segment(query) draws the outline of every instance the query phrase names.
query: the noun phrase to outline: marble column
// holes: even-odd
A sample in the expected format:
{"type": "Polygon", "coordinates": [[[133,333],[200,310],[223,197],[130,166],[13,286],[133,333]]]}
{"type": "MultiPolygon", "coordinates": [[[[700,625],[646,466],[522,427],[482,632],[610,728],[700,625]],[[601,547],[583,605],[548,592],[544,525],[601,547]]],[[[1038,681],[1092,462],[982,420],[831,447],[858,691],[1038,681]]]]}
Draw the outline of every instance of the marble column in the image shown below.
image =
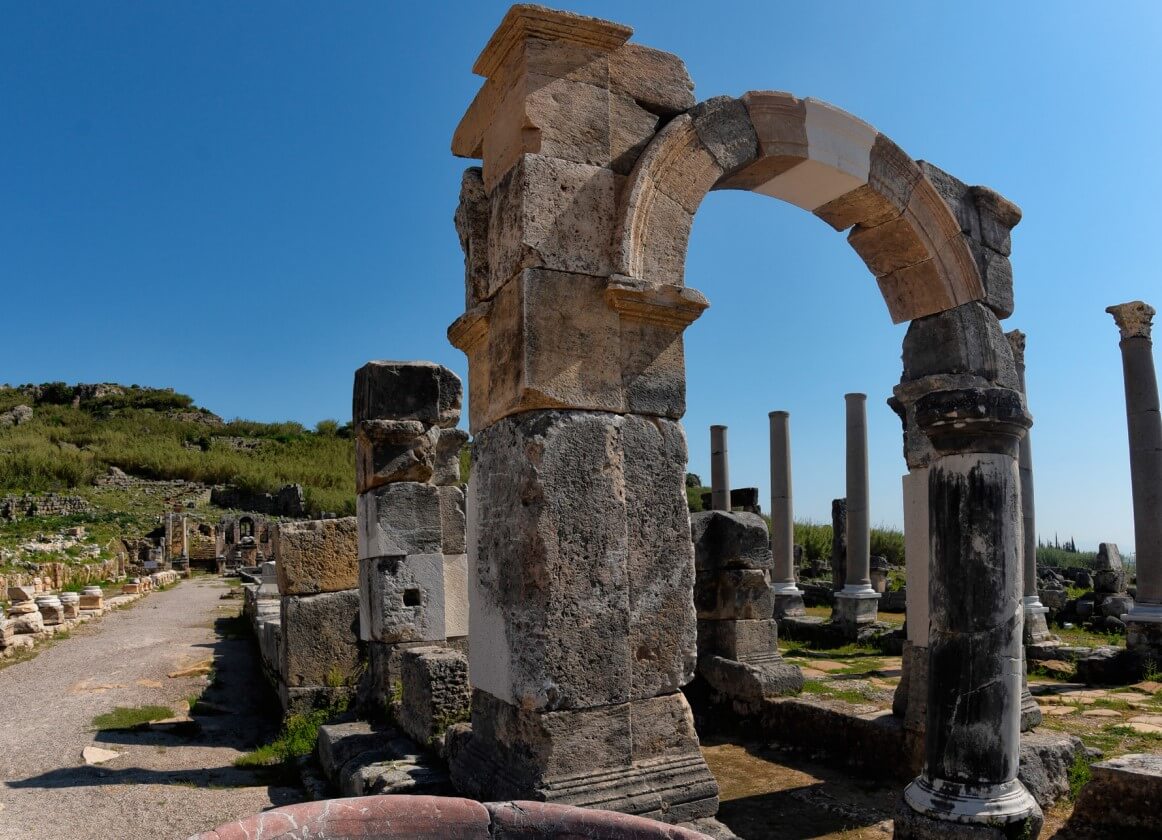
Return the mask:
{"type": "Polygon", "coordinates": [[[731,511],[727,434],[727,427],[723,425],[712,425],[710,430],[711,434],[711,510],[731,511]]]}
{"type": "MultiPolygon", "coordinates": [[[[1035,523],[1035,511],[1031,448],[1031,434],[1026,434],[1021,440],[1019,447],[1019,467],[1023,537],[1022,546],[1024,578],[1023,582],[1024,638],[1026,645],[1049,641],[1053,638],[1049,631],[1046,617],[1048,610],[1039,599],[1036,557],[1037,541],[1035,523]]],[[[1026,335],[1018,329],[1005,334],[1012,349],[1020,389],[1028,409],[1025,357],[1026,335]]]]}
{"type": "Polygon", "coordinates": [[[770,537],[773,560],[771,580],[775,600],[774,617],[802,616],[806,614],[801,590],[796,585],[794,562],[794,541],[791,466],[789,434],[789,414],[785,411],[773,411],[769,413],[770,433],[771,517],[770,537]]]}
{"type": "Polygon", "coordinates": [[[845,587],[837,593],[833,619],[853,628],[872,623],[876,620],[879,595],[870,584],[870,534],[866,407],[866,395],[861,393],[845,394],[846,412],[847,561],[845,587]]]}
{"type": "Polygon", "coordinates": [[[916,420],[931,440],[936,453],[928,471],[930,550],[930,627],[925,762],[921,774],[906,789],[896,820],[896,838],[978,837],[997,838],[1037,837],[1043,819],[1039,806],[1017,778],[1020,747],[1023,603],[1023,580],[1018,443],[1031,424],[1019,392],[1003,388],[970,388],[934,392],[918,400],[916,420]]]}
{"type": "Polygon", "coordinates": [[[1127,649],[1162,658],[1162,419],[1151,337],[1152,319],[1157,310],[1140,300],[1108,307],[1120,331],[1128,428],[1135,537],[1137,590],[1134,607],[1124,618],[1127,624],[1127,649]]]}

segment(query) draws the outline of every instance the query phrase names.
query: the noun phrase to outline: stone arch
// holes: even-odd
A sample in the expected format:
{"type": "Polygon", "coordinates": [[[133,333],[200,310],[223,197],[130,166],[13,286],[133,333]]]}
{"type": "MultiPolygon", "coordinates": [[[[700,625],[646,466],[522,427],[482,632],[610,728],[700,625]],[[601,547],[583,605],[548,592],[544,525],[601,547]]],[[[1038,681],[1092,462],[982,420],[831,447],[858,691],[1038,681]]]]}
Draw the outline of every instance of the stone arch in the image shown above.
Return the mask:
{"type": "Polygon", "coordinates": [[[850,229],[847,239],[876,278],[893,322],[900,323],[987,298],[982,276],[956,215],[918,163],[887,137],[845,111],[821,101],[774,91],[751,91],[740,98],[722,97],[707,100],[670,121],[654,138],[638,160],[623,191],[613,243],[615,271],[634,279],[680,285],[692,218],[705,195],[712,189],[743,189],[779,198],[813,213],[839,231],[850,229]]]}

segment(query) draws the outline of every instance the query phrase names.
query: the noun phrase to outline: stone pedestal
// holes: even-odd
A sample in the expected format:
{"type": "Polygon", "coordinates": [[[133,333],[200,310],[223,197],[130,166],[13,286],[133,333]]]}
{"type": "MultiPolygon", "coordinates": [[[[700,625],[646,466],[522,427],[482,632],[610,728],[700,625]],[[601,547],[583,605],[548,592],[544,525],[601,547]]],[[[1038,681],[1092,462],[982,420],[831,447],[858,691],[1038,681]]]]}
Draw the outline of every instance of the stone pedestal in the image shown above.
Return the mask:
{"type": "Polygon", "coordinates": [[[930,438],[936,454],[928,469],[931,547],[928,694],[924,770],[907,788],[897,818],[896,837],[979,836],[1005,837],[1036,836],[1042,822],[1041,810],[1017,778],[1020,741],[1023,615],[1019,473],[1017,467],[1018,442],[1030,424],[1019,392],[1001,388],[975,388],[931,393],[916,404],[916,420],[930,438]]]}
{"type": "Polygon", "coordinates": [[[62,606],[64,620],[77,619],[80,614],[80,606],[81,596],[74,592],[68,592],[60,594],[59,599],[62,606]]]}
{"type": "Polygon", "coordinates": [[[104,609],[103,600],[103,590],[98,586],[87,586],[82,589],[80,596],[80,609],[88,611],[98,611],[104,609]]]}
{"type": "Polygon", "coordinates": [[[769,414],[770,431],[771,515],[771,527],[770,531],[772,558],[771,584],[774,595],[774,617],[779,618],[806,615],[802,592],[797,585],[795,570],[792,489],[789,431],[789,414],[784,411],[774,411],[769,414]]]}
{"type": "Polygon", "coordinates": [[[1162,663],[1162,647],[1157,645],[1162,635],[1162,417],[1153,354],[1151,331],[1155,309],[1139,300],[1107,308],[1120,329],[1129,441],[1136,551],[1137,595],[1133,608],[1124,618],[1127,626],[1127,650],[1162,663]]]}
{"type": "Polygon", "coordinates": [[[854,637],[860,626],[875,622],[880,594],[871,586],[870,569],[870,533],[866,411],[866,394],[849,393],[845,395],[846,409],[847,482],[846,571],[845,587],[836,594],[833,620],[849,629],[849,635],[854,637]]]}

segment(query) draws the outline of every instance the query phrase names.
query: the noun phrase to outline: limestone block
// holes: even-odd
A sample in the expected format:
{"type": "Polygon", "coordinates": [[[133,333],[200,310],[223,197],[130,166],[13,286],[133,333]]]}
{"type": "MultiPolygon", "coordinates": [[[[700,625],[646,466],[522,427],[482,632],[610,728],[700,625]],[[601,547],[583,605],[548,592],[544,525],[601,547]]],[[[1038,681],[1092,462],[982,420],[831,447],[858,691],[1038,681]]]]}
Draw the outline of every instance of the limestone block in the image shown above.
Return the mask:
{"type": "Polygon", "coordinates": [[[609,87],[611,91],[627,96],[652,113],[668,117],[687,111],[695,105],[694,85],[682,60],[675,55],[633,43],[627,43],[610,53],[608,57],[609,87]]]}
{"type": "Polygon", "coordinates": [[[760,156],[754,163],[724,179],[720,186],[739,189],[753,190],[771,182],[780,175],[799,165],[810,156],[806,126],[806,104],[789,93],[774,91],[749,91],[742,98],[758,140],[760,156]]]}
{"type": "Polygon", "coordinates": [[[358,523],[358,558],[370,558],[393,555],[442,553],[443,533],[443,521],[440,501],[442,488],[407,481],[383,486],[359,495],[357,499],[358,523]]]}
{"type": "Polygon", "coordinates": [[[633,169],[642,153],[655,136],[660,122],[657,115],[642,107],[630,97],[609,93],[610,149],[609,153],[610,159],[609,168],[620,175],[628,175],[633,169]]]}
{"type": "Polygon", "coordinates": [[[980,224],[980,243],[1006,257],[1011,254],[1011,231],[1021,219],[1022,213],[1019,207],[993,190],[980,185],[969,188],[976,206],[980,224]]]}
{"type": "Polygon", "coordinates": [[[488,248],[489,202],[480,167],[468,167],[462,175],[460,198],[454,218],[456,228],[465,260],[465,288],[466,308],[470,308],[487,297],[488,279],[488,248]]]}
{"type": "Polygon", "coordinates": [[[478,433],[474,442],[474,463],[468,498],[469,530],[476,534],[477,550],[468,573],[473,622],[469,655],[473,685],[495,697],[529,710],[580,708],[624,702],[631,691],[630,612],[627,564],[628,545],[624,453],[621,434],[626,418],[617,415],[567,411],[538,411],[505,418],[478,433]]]}
{"type": "Polygon", "coordinates": [[[461,484],[460,457],[461,450],[468,441],[468,433],[460,429],[439,429],[436,437],[435,454],[431,482],[439,486],[456,485],[461,484]]]}
{"type": "Polygon", "coordinates": [[[990,248],[975,242],[970,242],[970,246],[977,263],[986,293],[985,302],[1001,320],[1012,315],[1015,306],[1013,286],[1013,272],[1009,258],[990,248]]]}
{"type": "Polygon", "coordinates": [[[624,476],[630,621],[628,639],[632,671],[631,700],[676,692],[693,677],[697,655],[697,624],[690,595],[694,582],[694,565],[685,484],[687,449],[684,432],[679,422],[625,415],[622,422],[621,443],[624,454],[624,476]]]}
{"type": "Polygon", "coordinates": [[[653,195],[650,211],[650,224],[639,246],[641,254],[641,265],[635,268],[635,274],[643,280],[674,285],[683,285],[687,246],[693,223],[693,211],[685,208],[676,200],[659,190],[653,195]]]}
{"type": "Polygon", "coordinates": [[[1128,831],[1156,832],[1158,827],[1158,808],[1162,798],[1162,754],[1129,754],[1091,765],[1092,780],[1083,787],[1072,817],[1079,822],[1105,827],[1111,836],[1131,836],[1128,831]]]}
{"type": "Polygon", "coordinates": [[[1107,569],[1095,571],[1093,575],[1095,592],[1101,594],[1117,594],[1126,592],[1126,574],[1124,569],[1107,569]]]}
{"type": "Polygon", "coordinates": [[[490,298],[517,273],[526,268],[542,268],[607,277],[612,271],[610,249],[616,213],[616,197],[623,178],[609,169],[535,154],[522,156],[491,194],[489,237],[490,298]]]}
{"type": "Polygon", "coordinates": [[[767,571],[755,569],[730,569],[699,572],[695,589],[695,603],[699,619],[763,619],[773,614],[774,598],[767,571]]]}
{"type": "Polygon", "coordinates": [[[427,482],[432,478],[435,470],[436,449],[440,431],[450,431],[430,427],[418,421],[365,420],[356,424],[356,493],[362,493],[388,483],[406,481],[427,482]]]}
{"type": "Polygon", "coordinates": [[[773,563],[768,532],[765,522],[760,515],[751,513],[730,513],[723,511],[705,511],[690,515],[696,568],[701,571],[721,569],[758,569],[769,570],[773,563]]]}
{"type": "Polygon", "coordinates": [[[364,420],[413,420],[442,427],[454,427],[459,420],[462,392],[461,382],[453,372],[440,365],[422,361],[371,361],[356,371],[353,401],[353,422],[357,424],[364,420]]]}
{"type": "Polygon", "coordinates": [[[7,599],[13,603],[29,601],[33,601],[37,593],[37,588],[33,585],[9,585],[7,592],[7,599]]]}
{"type": "MultiPolygon", "coordinates": [[[[619,316],[605,301],[605,281],[599,277],[542,270],[526,270],[504,287],[494,300],[489,318],[487,400],[489,417],[495,419],[520,410],[556,407],[571,407],[615,411],[624,410],[619,348],[619,316]]],[[[477,431],[481,426],[474,416],[473,423],[477,431]]]]}
{"type": "Polygon", "coordinates": [[[982,302],[972,302],[947,311],[913,320],[903,341],[903,382],[939,374],[971,374],[980,376],[1001,387],[1020,390],[1011,348],[996,317],[982,302]]]}
{"type": "Polygon", "coordinates": [[[705,631],[713,633],[719,655],[726,658],[744,662],[777,651],[778,638],[776,620],[769,618],[756,620],[700,622],[700,635],[703,623],[707,626],[705,631]]]}
{"type": "Polygon", "coordinates": [[[42,615],[39,611],[35,610],[34,611],[22,614],[14,615],[10,612],[10,617],[7,624],[14,634],[31,634],[38,633],[44,630],[45,624],[42,615]]]}
{"type": "Polygon", "coordinates": [[[1124,567],[1121,555],[1117,545],[1110,543],[1100,543],[1098,551],[1093,566],[1095,570],[1123,569],[1124,567]]]}
{"type": "Polygon", "coordinates": [[[359,666],[358,632],[359,590],[323,593],[316,595],[283,597],[281,607],[280,674],[285,685],[291,688],[319,686],[336,687],[349,683],[359,666]]]}
{"type": "Polygon", "coordinates": [[[921,168],[898,146],[883,134],[877,134],[871,149],[868,182],[816,209],[814,213],[837,230],[843,230],[858,224],[862,227],[875,227],[899,217],[909,205],[914,187],[922,176],[921,168]]]}
{"type": "Polygon", "coordinates": [[[59,603],[52,605],[43,605],[39,608],[42,619],[45,626],[54,626],[63,623],[65,617],[63,605],[59,603]]]}
{"type": "Polygon", "coordinates": [[[100,610],[104,607],[102,595],[81,594],[80,599],[80,610],[100,610]]]}
{"type": "Polygon", "coordinates": [[[730,173],[753,162],[759,156],[759,141],[746,106],[742,100],[727,96],[719,96],[704,101],[693,108],[690,112],[694,127],[700,139],[723,172],[730,173]]]}
{"type": "Polygon", "coordinates": [[[38,606],[36,602],[32,600],[11,603],[8,609],[8,615],[15,616],[32,613],[38,611],[38,606]]]}
{"type": "Polygon", "coordinates": [[[284,595],[310,595],[358,588],[358,522],[354,516],[336,519],[282,522],[277,524],[273,530],[272,548],[278,560],[276,566],[279,594],[284,595]]]}
{"type": "Polygon", "coordinates": [[[427,744],[434,739],[441,739],[445,730],[454,723],[468,720],[471,695],[468,680],[468,661],[464,655],[448,648],[432,647],[420,647],[407,650],[401,656],[401,672],[402,692],[401,705],[397,718],[400,727],[419,744],[427,744]]]}
{"type": "Polygon", "coordinates": [[[463,491],[457,486],[438,487],[438,493],[441,524],[441,551],[445,554],[453,555],[466,553],[465,536],[465,501],[463,491]]]}
{"type": "Polygon", "coordinates": [[[681,327],[666,322],[628,317],[623,312],[620,324],[621,380],[625,410],[630,413],[650,415],[678,419],[685,413],[686,401],[684,347],[681,327]]]}
{"type": "Polygon", "coordinates": [[[427,641],[443,641],[445,637],[444,576],[444,559],[441,553],[364,558],[360,560],[360,580],[361,615],[367,619],[367,629],[362,635],[366,639],[384,643],[427,641]]]}
{"type": "Polygon", "coordinates": [[[467,567],[467,554],[443,555],[445,608],[445,632],[448,639],[464,638],[469,635],[469,605],[467,567]]]}
{"type": "Polygon", "coordinates": [[[1109,595],[1100,599],[1098,603],[1098,609],[1103,616],[1115,618],[1121,618],[1132,611],[1134,607],[1134,599],[1127,595],[1109,595]]]}

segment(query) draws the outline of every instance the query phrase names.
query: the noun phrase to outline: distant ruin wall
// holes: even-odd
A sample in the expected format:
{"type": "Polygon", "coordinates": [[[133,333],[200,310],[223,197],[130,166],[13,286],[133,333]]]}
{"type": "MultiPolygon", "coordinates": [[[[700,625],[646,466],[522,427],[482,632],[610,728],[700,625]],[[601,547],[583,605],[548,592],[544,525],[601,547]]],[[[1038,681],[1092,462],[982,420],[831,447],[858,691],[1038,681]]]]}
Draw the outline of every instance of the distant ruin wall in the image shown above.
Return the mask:
{"type": "Polygon", "coordinates": [[[307,517],[307,510],[304,492],[300,485],[292,484],[283,487],[275,493],[254,493],[229,485],[214,487],[211,492],[210,504],[223,508],[250,511],[272,516],[280,516],[303,518],[307,517]]]}
{"type": "Polygon", "coordinates": [[[76,496],[63,496],[51,493],[41,495],[31,494],[0,496],[0,518],[10,521],[39,516],[64,516],[90,512],[93,508],[87,500],[76,496]]]}

